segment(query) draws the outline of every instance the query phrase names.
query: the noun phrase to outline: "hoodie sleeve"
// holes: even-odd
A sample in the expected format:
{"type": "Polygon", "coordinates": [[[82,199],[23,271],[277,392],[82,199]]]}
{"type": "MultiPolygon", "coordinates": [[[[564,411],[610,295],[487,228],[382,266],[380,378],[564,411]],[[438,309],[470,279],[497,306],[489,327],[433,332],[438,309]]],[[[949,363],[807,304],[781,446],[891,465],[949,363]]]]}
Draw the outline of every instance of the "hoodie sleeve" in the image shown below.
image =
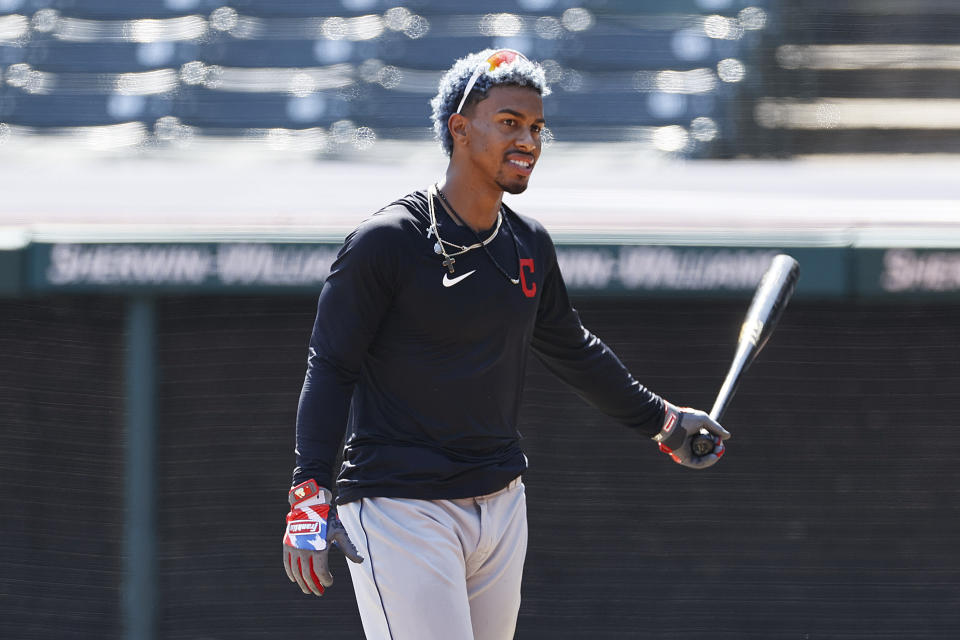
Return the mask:
{"type": "Polygon", "coordinates": [[[664,403],[661,398],[636,381],[613,351],[583,325],[577,312],[571,305],[557,261],[555,248],[547,233],[543,230],[547,251],[544,283],[531,345],[533,351],[549,370],[573,388],[581,397],[612,418],[648,436],[653,436],[661,429],[664,415],[664,403]]]}
{"type": "Polygon", "coordinates": [[[351,398],[367,351],[394,296],[398,270],[397,265],[398,226],[387,217],[375,216],[362,224],[346,238],[320,293],[315,321],[309,343],[306,373],[299,401],[296,422],[296,467],[293,474],[293,485],[313,478],[320,486],[331,487],[334,463],[346,428],[351,398]]]}

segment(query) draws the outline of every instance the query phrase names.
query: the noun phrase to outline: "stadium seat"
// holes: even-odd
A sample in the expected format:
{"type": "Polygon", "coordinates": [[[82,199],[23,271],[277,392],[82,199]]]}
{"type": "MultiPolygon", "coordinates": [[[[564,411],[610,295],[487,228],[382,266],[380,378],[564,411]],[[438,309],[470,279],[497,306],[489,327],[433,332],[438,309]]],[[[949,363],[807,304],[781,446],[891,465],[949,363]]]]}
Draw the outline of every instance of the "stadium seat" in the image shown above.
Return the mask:
{"type": "Polygon", "coordinates": [[[354,42],[338,40],[318,39],[254,39],[244,40],[228,38],[219,38],[214,41],[200,46],[198,59],[206,63],[234,67],[310,67],[348,62],[356,62],[371,58],[376,58],[380,50],[380,44],[376,42],[354,42]]]}
{"type": "Polygon", "coordinates": [[[380,39],[384,41],[380,58],[387,63],[395,66],[426,70],[447,70],[453,61],[468,54],[488,48],[505,48],[516,49],[532,59],[541,60],[553,57],[556,52],[556,41],[546,40],[532,36],[521,35],[512,37],[492,36],[474,33],[459,35],[434,34],[432,31],[422,39],[412,40],[400,34],[386,34],[380,39]]]}
{"type": "Polygon", "coordinates": [[[414,13],[426,16],[455,15],[481,15],[489,13],[511,13],[521,15],[557,15],[572,4],[567,0],[491,0],[480,3],[469,0],[408,0],[402,5],[414,13]]]}
{"type": "Polygon", "coordinates": [[[388,44],[381,58],[386,63],[400,67],[423,69],[443,70],[448,68],[453,60],[469,53],[493,46],[493,38],[481,35],[461,36],[429,35],[421,40],[412,40],[401,34],[390,34],[383,36],[388,44]]]}
{"type": "Polygon", "coordinates": [[[261,16],[351,16],[383,13],[392,8],[403,7],[412,13],[426,16],[445,15],[482,15],[486,13],[515,13],[545,15],[558,13],[570,6],[569,0],[488,0],[482,3],[466,0],[327,0],[320,1],[312,0],[233,0],[229,5],[243,14],[261,16]]]}
{"type": "Polygon", "coordinates": [[[213,90],[201,87],[183,87],[173,114],[185,124],[207,129],[283,128],[296,129],[328,125],[352,115],[350,101],[336,91],[316,92],[298,96],[287,92],[242,92],[213,90]]]}
{"type": "Polygon", "coordinates": [[[721,41],[710,38],[695,29],[624,29],[620,30],[600,30],[571,35],[557,52],[556,59],[560,64],[586,70],[687,69],[703,66],[727,56],[721,41]]]}
{"type": "Polygon", "coordinates": [[[0,14],[0,66],[24,61],[25,53],[25,45],[29,40],[30,35],[29,20],[28,16],[15,13],[5,14],[0,14]]]}
{"type": "Polygon", "coordinates": [[[614,92],[567,92],[559,91],[549,97],[545,104],[545,116],[551,128],[578,126],[590,127],[601,126],[661,126],[679,123],[688,123],[695,117],[715,115],[717,99],[713,94],[693,95],[662,93],[614,92]]]}
{"type": "Polygon", "coordinates": [[[183,64],[197,58],[199,50],[195,42],[71,42],[54,39],[41,34],[32,39],[26,48],[25,61],[40,70],[58,72],[114,73],[143,71],[160,68],[178,68],[183,64]]]}
{"type": "Polygon", "coordinates": [[[122,20],[167,18],[188,15],[203,15],[224,3],[217,0],[48,0],[48,5],[64,16],[78,18],[98,20],[122,20]]]}
{"type": "Polygon", "coordinates": [[[235,9],[241,14],[262,17],[309,17],[322,16],[326,17],[341,16],[355,16],[382,13],[391,8],[404,3],[388,0],[233,0],[224,3],[235,9]]]}
{"type": "Polygon", "coordinates": [[[433,93],[401,91],[385,89],[376,85],[371,85],[369,98],[357,104],[355,108],[355,115],[358,122],[378,130],[394,128],[427,128],[431,127],[429,101],[433,93]]]}
{"type": "Polygon", "coordinates": [[[135,121],[151,121],[171,111],[171,96],[153,96],[94,93],[85,94],[65,93],[33,94],[18,90],[8,91],[5,99],[3,120],[12,125],[35,127],[67,127],[107,125],[135,121]]]}
{"type": "Polygon", "coordinates": [[[582,0],[578,5],[601,15],[665,15],[669,14],[682,15],[712,14],[729,16],[735,15],[745,7],[764,7],[770,4],[770,0],[582,0]]]}
{"type": "Polygon", "coordinates": [[[13,111],[13,101],[12,96],[8,96],[11,92],[4,82],[2,80],[3,68],[0,66],[0,123],[6,123],[9,116],[13,111]]]}

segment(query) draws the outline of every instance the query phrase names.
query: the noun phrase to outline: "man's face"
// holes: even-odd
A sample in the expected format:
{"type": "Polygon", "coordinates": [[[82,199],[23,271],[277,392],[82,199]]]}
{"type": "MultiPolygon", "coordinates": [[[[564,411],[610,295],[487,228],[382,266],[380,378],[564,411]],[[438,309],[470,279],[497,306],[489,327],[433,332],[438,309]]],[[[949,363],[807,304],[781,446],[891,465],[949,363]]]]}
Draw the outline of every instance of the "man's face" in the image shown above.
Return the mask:
{"type": "Polygon", "coordinates": [[[525,87],[501,86],[489,90],[486,98],[469,109],[466,144],[459,149],[467,161],[504,191],[513,194],[521,193],[527,188],[530,175],[542,149],[541,132],[544,126],[542,97],[535,89],[525,87]]]}

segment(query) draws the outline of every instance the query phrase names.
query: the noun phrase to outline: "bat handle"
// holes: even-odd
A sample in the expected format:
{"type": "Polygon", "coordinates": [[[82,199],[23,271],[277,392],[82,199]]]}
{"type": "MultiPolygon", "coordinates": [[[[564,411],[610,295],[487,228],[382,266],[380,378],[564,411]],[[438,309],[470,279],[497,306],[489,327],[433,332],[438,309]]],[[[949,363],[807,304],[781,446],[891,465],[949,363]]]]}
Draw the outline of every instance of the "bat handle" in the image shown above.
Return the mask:
{"type": "MultiPolygon", "coordinates": [[[[709,415],[714,421],[719,421],[725,411],[727,403],[735,388],[739,377],[739,373],[742,368],[742,365],[729,373],[709,415]]],[[[699,434],[694,437],[691,442],[691,448],[694,455],[700,457],[706,456],[714,452],[716,444],[715,436],[711,434],[705,429],[701,429],[699,434]]]]}
{"type": "Polygon", "coordinates": [[[715,438],[704,429],[701,429],[700,433],[693,438],[691,442],[691,446],[694,456],[702,457],[713,453],[715,446],[715,438]]]}

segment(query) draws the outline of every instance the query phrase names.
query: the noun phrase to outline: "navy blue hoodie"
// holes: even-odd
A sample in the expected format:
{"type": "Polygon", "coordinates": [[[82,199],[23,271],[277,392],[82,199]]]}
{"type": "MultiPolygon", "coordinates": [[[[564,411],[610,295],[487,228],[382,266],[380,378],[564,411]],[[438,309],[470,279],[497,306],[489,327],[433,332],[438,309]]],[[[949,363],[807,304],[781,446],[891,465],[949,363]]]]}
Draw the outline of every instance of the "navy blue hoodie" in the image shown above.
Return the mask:
{"type": "MultiPolygon", "coordinates": [[[[583,327],[576,311],[571,307],[550,236],[540,224],[503,206],[504,222],[490,244],[456,257],[452,275],[443,265],[430,229],[427,192],[419,190],[372,215],[347,237],[319,296],[317,315],[310,341],[307,371],[298,408],[295,484],[314,478],[321,486],[329,485],[340,442],[344,441],[344,459],[336,483],[339,503],[375,496],[450,500],[498,491],[527,468],[517,427],[528,354],[532,351],[553,372],[599,410],[650,437],[662,426],[664,401],[637,382],[607,345],[583,327]]],[[[443,240],[464,246],[475,244],[478,237],[468,228],[457,224],[435,199],[439,231],[443,240]]]]}

